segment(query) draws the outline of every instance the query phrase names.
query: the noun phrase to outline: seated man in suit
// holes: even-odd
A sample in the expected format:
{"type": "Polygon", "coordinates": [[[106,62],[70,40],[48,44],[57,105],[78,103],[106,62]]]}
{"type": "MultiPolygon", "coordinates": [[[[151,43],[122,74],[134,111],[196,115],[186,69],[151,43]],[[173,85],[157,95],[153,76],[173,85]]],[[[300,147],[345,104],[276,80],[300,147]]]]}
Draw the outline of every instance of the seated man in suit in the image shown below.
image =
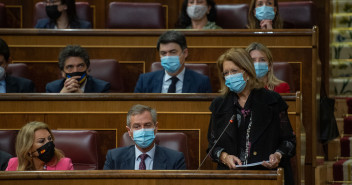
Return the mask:
{"type": "Polygon", "coordinates": [[[31,80],[24,78],[12,76],[8,74],[6,74],[6,70],[8,65],[10,62],[10,52],[9,48],[7,44],[4,40],[0,39],[0,93],[31,93],[35,92],[35,89],[34,84],[31,80]]]}
{"type": "Polygon", "coordinates": [[[140,76],[134,91],[136,93],[212,93],[210,81],[208,77],[186,68],[185,67],[185,60],[188,55],[188,51],[185,36],[181,32],[175,31],[168,31],[161,35],[158,41],[157,46],[161,59],[161,64],[165,70],[161,70],[153,72],[142,74],[140,76]]]}
{"type": "Polygon", "coordinates": [[[0,169],[1,171],[5,171],[6,167],[7,169],[9,159],[12,158],[12,155],[4,151],[0,150],[0,169]]]}
{"type": "Polygon", "coordinates": [[[63,79],[61,79],[51,82],[46,85],[46,92],[49,93],[91,93],[108,92],[110,88],[110,83],[102,80],[97,79],[87,74],[87,71],[90,65],[90,60],[87,51],[79,46],[68,45],[60,52],[59,56],[59,60],[58,64],[62,74],[63,79]]]}
{"type": "Polygon", "coordinates": [[[127,118],[127,128],[129,135],[135,144],[127,147],[123,147],[109,150],[107,154],[104,166],[104,170],[120,169],[121,170],[182,170],[186,169],[185,159],[183,153],[159,146],[155,144],[155,135],[158,129],[157,114],[155,110],[150,107],[142,105],[135,105],[128,111],[127,118]]]}

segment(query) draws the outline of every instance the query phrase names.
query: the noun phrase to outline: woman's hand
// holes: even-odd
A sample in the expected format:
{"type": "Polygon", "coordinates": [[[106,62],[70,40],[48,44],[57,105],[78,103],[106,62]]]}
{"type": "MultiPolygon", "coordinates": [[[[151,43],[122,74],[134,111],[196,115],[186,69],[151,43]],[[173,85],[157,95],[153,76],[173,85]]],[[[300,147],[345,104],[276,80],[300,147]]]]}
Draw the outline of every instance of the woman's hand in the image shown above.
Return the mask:
{"type": "Polygon", "coordinates": [[[270,169],[272,169],[277,168],[281,160],[282,155],[280,154],[282,153],[276,152],[275,153],[270,155],[269,158],[269,162],[263,161],[262,165],[267,168],[270,169]]]}
{"type": "Polygon", "coordinates": [[[261,29],[273,29],[272,22],[272,20],[262,20],[260,23],[261,29]]]}
{"type": "Polygon", "coordinates": [[[235,169],[236,167],[236,165],[242,165],[242,164],[239,158],[233,155],[230,155],[225,152],[222,152],[220,156],[220,161],[231,169],[235,169]]]}

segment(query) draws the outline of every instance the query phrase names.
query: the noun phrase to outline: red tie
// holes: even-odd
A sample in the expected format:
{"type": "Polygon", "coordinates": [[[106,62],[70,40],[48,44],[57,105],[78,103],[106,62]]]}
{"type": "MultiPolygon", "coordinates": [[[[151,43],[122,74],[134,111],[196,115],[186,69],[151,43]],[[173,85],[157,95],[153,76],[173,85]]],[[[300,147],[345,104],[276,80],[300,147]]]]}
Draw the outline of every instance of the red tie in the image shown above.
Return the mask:
{"type": "Polygon", "coordinates": [[[139,170],[146,170],[145,160],[148,156],[148,154],[142,154],[139,156],[141,160],[139,166],[139,170]]]}

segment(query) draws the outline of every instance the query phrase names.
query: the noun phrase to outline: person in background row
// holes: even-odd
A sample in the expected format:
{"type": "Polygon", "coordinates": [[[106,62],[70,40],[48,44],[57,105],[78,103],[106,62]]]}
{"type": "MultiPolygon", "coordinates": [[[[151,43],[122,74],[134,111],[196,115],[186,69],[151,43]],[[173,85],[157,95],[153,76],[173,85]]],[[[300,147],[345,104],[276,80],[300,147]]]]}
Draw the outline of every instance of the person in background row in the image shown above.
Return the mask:
{"type": "Polygon", "coordinates": [[[177,28],[188,29],[222,29],[220,26],[216,25],[215,21],[216,19],[216,8],[214,0],[184,0],[179,18],[176,26],[177,28]]]}
{"type": "Polygon", "coordinates": [[[7,68],[9,63],[11,62],[10,55],[10,51],[8,46],[6,42],[2,39],[0,39],[0,93],[34,93],[35,91],[35,87],[34,83],[30,80],[25,78],[12,76],[6,73],[7,68]]]}
{"type": "Polygon", "coordinates": [[[274,91],[278,93],[290,93],[290,88],[288,84],[288,83],[278,79],[274,74],[273,63],[273,58],[271,53],[269,49],[261,43],[253,42],[246,49],[246,50],[250,55],[254,63],[254,65],[256,72],[257,78],[264,83],[265,87],[266,88],[270,90],[274,91]]]}
{"type": "Polygon", "coordinates": [[[283,22],[280,17],[278,7],[278,0],[252,0],[249,6],[248,21],[248,28],[253,29],[279,29],[283,28],[283,22]]]}
{"type": "Polygon", "coordinates": [[[72,45],[68,45],[60,52],[59,56],[59,60],[58,64],[62,74],[63,79],[61,79],[51,82],[46,85],[46,92],[49,93],[92,93],[109,92],[110,88],[110,83],[102,80],[97,79],[87,74],[90,64],[90,60],[87,51],[79,46],[72,45]]]}
{"type": "Polygon", "coordinates": [[[8,163],[8,168],[7,166],[6,171],[21,171],[44,170],[73,170],[73,165],[70,158],[65,158],[61,150],[57,149],[54,144],[55,139],[50,129],[47,124],[40,122],[30,122],[21,128],[17,136],[16,141],[16,153],[17,157],[11,158],[8,163]]]}
{"type": "Polygon", "coordinates": [[[47,15],[50,18],[45,18],[38,20],[36,26],[35,24],[35,28],[39,28],[60,29],[81,29],[92,28],[91,23],[87,21],[81,20],[78,19],[76,11],[76,7],[75,0],[45,0],[46,7],[46,11],[47,15]]]}
{"type": "Polygon", "coordinates": [[[182,170],[186,169],[186,165],[184,155],[183,153],[163,147],[159,146],[155,144],[155,137],[158,128],[157,115],[156,111],[150,107],[138,104],[133,106],[128,112],[127,117],[127,125],[126,127],[129,134],[135,145],[113,149],[109,150],[106,156],[106,160],[104,166],[104,170],[111,170],[115,169],[122,170],[182,170]]]}
{"type": "Polygon", "coordinates": [[[0,150],[0,170],[3,171],[7,168],[9,159],[12,158],[12,155],[4,151],[0,150]]]}
{"type": "Polygon", "coordinates": [[[165,70],[160,70],[140,75],[135,88],[134,92],[137,93],[210,93],[212,92],[209,78],[206,76],[198,73],[185,67],[185,61],[188,55],[188,50],[185,36],[181,32],[175,31],[167,31],[160,36],[157,45],[157,49],[159,53],[161,60],[161,64],[165,70]]]}
{"type": "Polygon", "coordinates": [[[250,56],[244,49],[230,49],[219,57],[217,63],[222,96],[215,98],[209,108],[212,113],[209,125],[208,134],[208,151],[212,159],[218,163],[217,169],[221,170],[241,168],[242,165],[260,162],[258,163],[262,164],[248,169],[258,170],[273,169],[280,167],[284,167],[285,181],[285,185],[293,184],[292,170],[290,164],[290,158],[294,156],[296,151],[296,138],[290,123],[287,111],[288,106],[279,94],[265,89],[262,84],[256,77],[255,69],[250,56]],[[219,138],[223,130],[225,133],[219,138]]]}

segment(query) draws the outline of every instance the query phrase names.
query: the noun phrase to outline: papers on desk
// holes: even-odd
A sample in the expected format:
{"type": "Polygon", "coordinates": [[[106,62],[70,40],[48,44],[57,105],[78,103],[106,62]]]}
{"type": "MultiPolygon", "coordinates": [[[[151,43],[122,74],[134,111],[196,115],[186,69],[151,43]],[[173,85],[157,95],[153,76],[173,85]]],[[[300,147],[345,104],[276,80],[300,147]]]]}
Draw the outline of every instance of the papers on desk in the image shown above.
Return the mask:
{"type": "MultiPolygon", "coordinates": [[[[259,161],[261,162],[252,163],[245,165],[236,165],[236,169],[239,168],[244,168],[249,167],[258,166],[262,165],[263,161],[259,161]]],[[[267,161],[265,162],[270,162],[268,161],[267,161]]]]}

